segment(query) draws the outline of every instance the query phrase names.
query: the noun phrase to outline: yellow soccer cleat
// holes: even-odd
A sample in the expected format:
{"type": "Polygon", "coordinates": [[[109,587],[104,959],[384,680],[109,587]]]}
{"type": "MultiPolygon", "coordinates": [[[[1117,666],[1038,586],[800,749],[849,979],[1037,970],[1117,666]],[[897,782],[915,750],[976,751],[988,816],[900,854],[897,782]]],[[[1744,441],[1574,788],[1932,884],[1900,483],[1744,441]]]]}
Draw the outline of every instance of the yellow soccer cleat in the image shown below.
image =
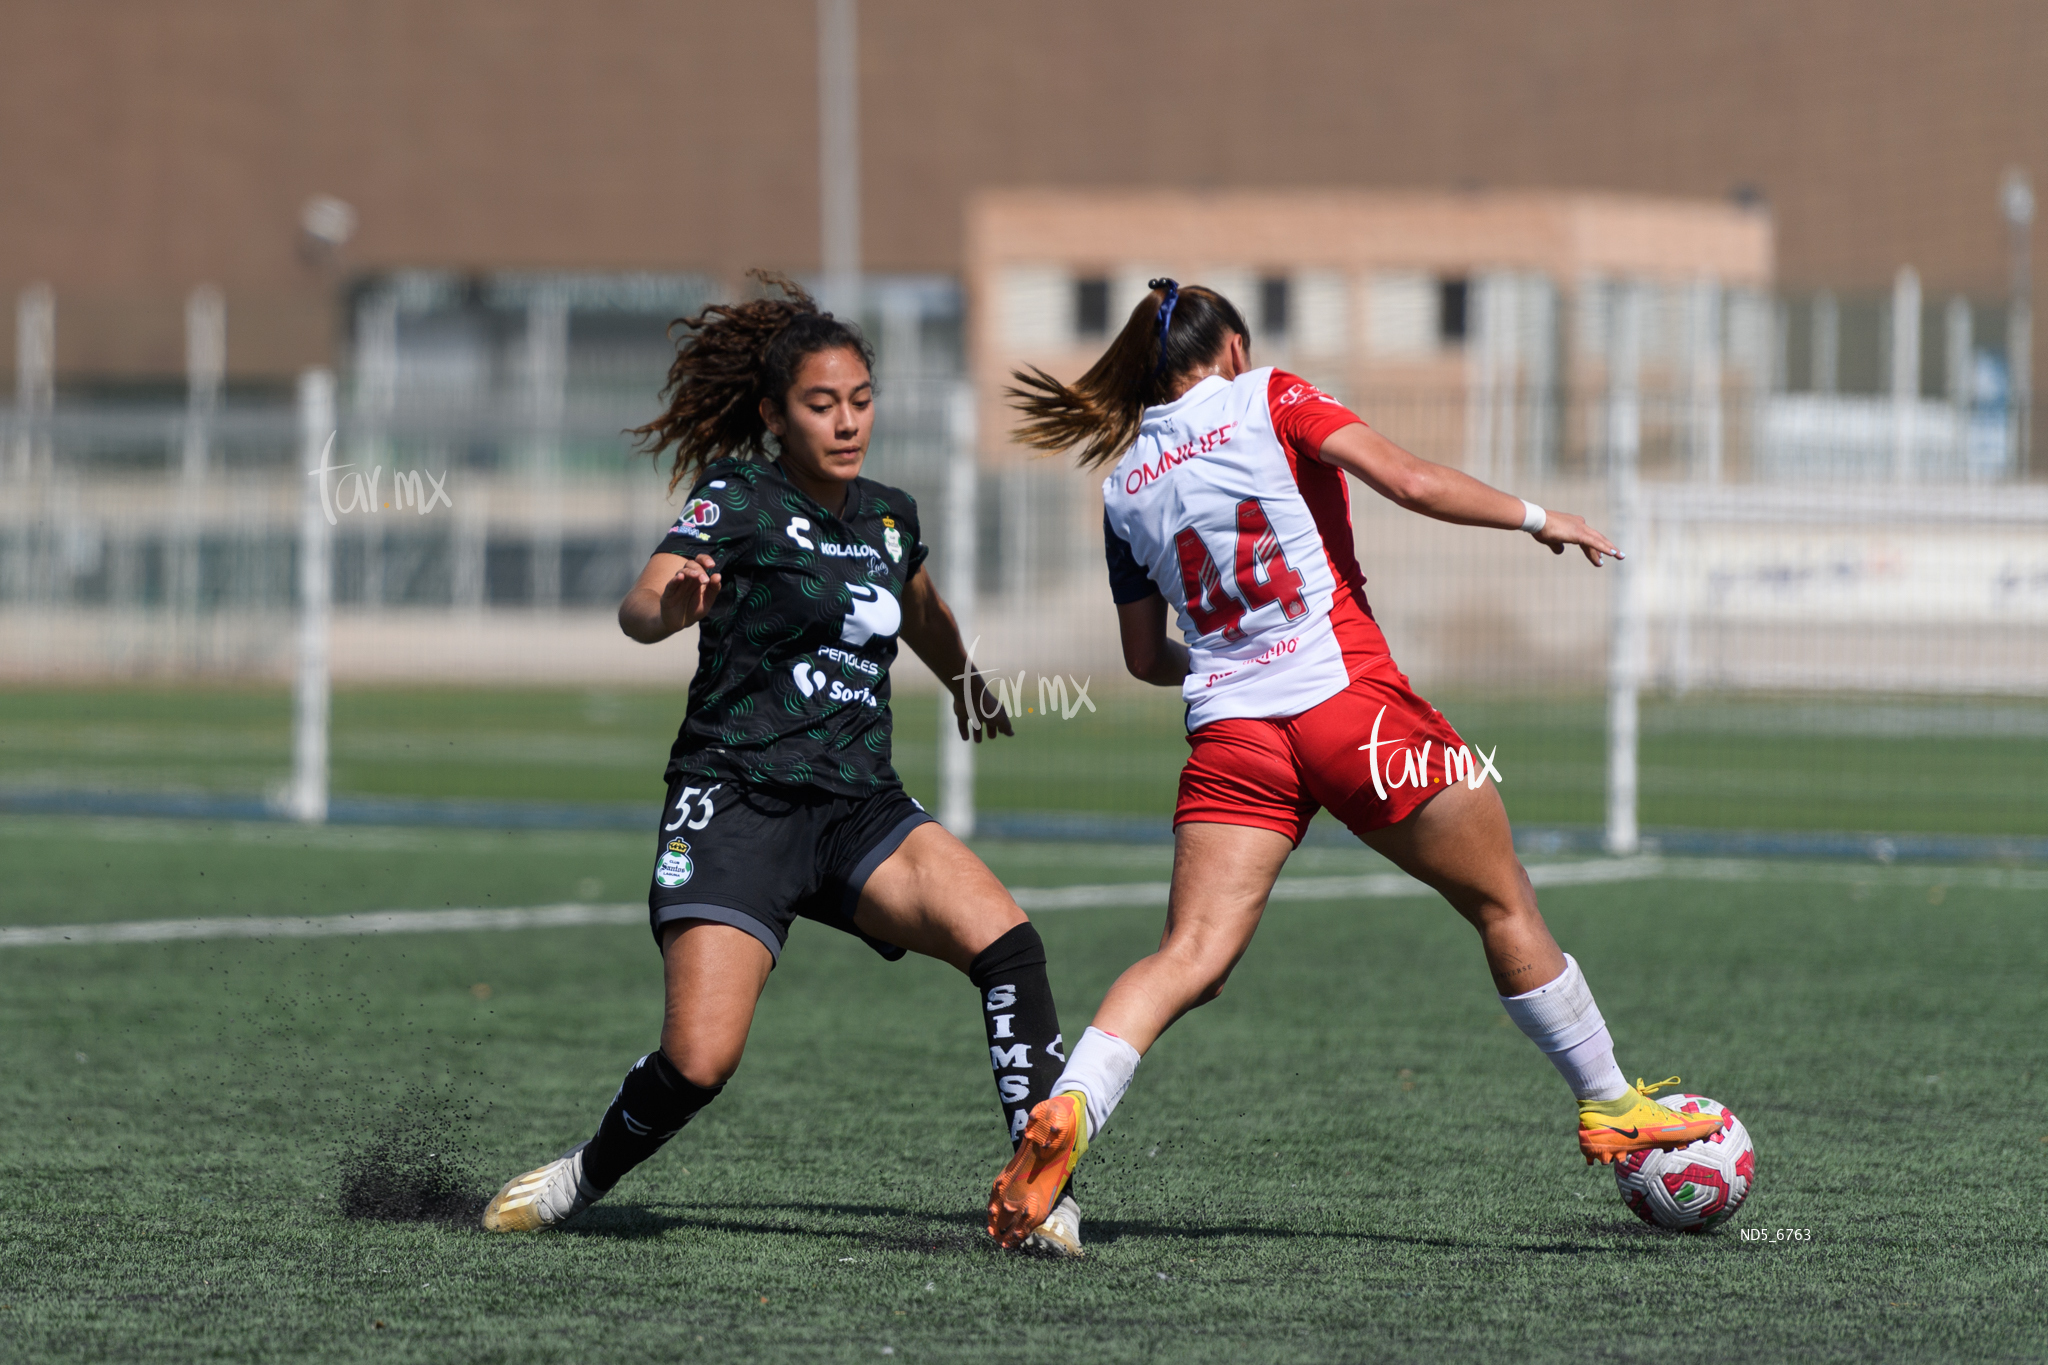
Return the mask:
{"type": "MultiPolygon", "coordinates": [[[[1032,1110],[1021,1144],[994,1183],[989,1208],[988,1233],[1005,1249],[1015,1249],[1049,1220],[1074,1168],[1088,1146],[1085,1098],[1079,1091],[1067,1091],[1041,1102],[1032,1110]]],[[[1075,1240],[1078,1251],[1078,1217],[1075,1240]]]]}
{"type": "Polygon", "coordinates": [[[1581,1101],[1579,1108],[1579,1144],[1587,1164],[1612,1162],[1636,1150],[1681,1148],[1719,1132],[1725,1120],[1718,1114],[1689,1114],[1673,1110],[1648,1098],[1658,1090],[1679,1083],[1680,1077],[1674,1076],[1654,1084],[1646,1084],[1640,1079],[1624,1096],[1612,1101],[1581,1101]]]}
{"type": "Polygon", "coordinates": [[[487,1205],[481,1219],[483,1229],[490,1232],[522,1232],[557,1226],[584,1210],[602,1196],[585,1181],[582,1171],[582,1143],[563,1157],[509,1181],[487,1205]]]}

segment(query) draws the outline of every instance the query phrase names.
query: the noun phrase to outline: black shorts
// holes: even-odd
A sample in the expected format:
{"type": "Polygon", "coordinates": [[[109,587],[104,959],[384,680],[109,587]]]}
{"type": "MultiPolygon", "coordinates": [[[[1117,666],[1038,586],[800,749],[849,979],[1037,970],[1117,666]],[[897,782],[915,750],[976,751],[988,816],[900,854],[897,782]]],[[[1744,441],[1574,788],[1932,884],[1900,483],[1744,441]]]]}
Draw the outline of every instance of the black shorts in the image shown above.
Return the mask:
{"type": "Polygon", "coordinates": [[[898,786],[862,797],[787,792],[727,783],[705,787],[701,778],[672,779],[659,824],[656,863],[649,895],[650,926],[659,943],[665,925],[681,920],[704,920],[736,927],[756,936],[778,961],[793,921],[800,916],[856,935],[890,961],[904,956],[904,950],[861,933],[852,920],[866,881],[916,827],[933,819],[898,786]]]}

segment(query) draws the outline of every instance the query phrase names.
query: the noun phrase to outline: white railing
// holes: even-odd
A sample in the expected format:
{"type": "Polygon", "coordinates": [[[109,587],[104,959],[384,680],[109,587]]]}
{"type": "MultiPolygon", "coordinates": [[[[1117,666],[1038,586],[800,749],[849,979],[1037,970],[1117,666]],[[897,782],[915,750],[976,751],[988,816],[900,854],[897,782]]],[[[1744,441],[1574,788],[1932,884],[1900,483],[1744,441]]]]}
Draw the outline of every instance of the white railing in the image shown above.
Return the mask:
{"type": "MultiPolygon", "coordinates": [[[[561,464],[536,478],[528,426],[481,416],[472,427],[447,414],[382,425],[371,448],[343,414],[330,463],[358,466],[309,478],[334,427],[332,387],[309,379],[297,409],[219,411],[213,458],[197,477],[183,457],[186,429],[165,413],[58,413],[47,421],[48,459],[0,483],[0,679],[13,682],[153,676],[293,678],[301,702],[294,812],[319,818],[326,689],[370,680],[687,683],[688,642],[648,651],[617,634],[612,610],[674,513],[662,478],[629,458],[617,429],[564,412],[561,464]]],[[[1721,482],[1709,481],[1685,453],[1697,394],[1636,391],[1622,370],[1603,393],[1508,417],[1556,423],[1558,459],[1512,483],[1522,496],[1590,516],[1630,550],[1626,565],[1603,571],[1543,553],[1521,537],[1430,523],[1354,489],[1354,527],[1372,602],[1397,658],[1424,691],[1607,694],[1607,842],[1619,851],[1636,844],[1638,697],[1740,692],[2048,695],[2048,487],[1971,480],[1973,466],[1936,457],[1990,439],[1925,401],[1913,417],[1920,458],[1902,483],[1869,413],[1824,422],[1813,408],[1727,406],[1721,482]]],[[[986,669],[1091,679],[1098,699],[1126,689],[1101,560],[1099,479],[1064,462],[991,455],[997,433],[973,431],[974,397],[951,383],[899,383],[888,395],[870,473],[918,496],[934,574],[986,669]]],[[[1364,416],[1423,454],[1458,461],[1464,407],[1446,395],[1357,395],[1364,416]]],[[[954,740],[949,706],[939,707],[941,812],[952,827],[973,828],[973,749],[954,740]]],[[[911,665],[897,679],[906,696],[938,685],[911,665]]]]}

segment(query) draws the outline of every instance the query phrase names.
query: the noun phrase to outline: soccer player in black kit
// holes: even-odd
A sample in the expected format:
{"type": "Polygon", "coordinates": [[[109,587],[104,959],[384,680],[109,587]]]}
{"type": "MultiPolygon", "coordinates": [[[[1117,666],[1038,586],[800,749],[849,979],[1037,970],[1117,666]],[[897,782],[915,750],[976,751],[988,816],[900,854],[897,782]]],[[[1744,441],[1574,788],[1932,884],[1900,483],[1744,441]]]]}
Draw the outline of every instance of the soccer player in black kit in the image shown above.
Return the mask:
{"type": "MultiPolygon", "coordinates": [[[[686,332],[664,391],[668,410],[638,432],[654,455],[673,450],[670,491],[690,481],[689,499],[618,611],[624,633],[650,645],[697,624],[698,661],[681,730],[671,752],[648,906],[666,977],[661,1046],[633,1064],[590,1140],[504,1186],[482,1215],[488,1231],[526,1231],[558,1225],[591,1205],[712,1101],[738,1066],[758,998],[798,916],[852,933],[889,960],[914,950],[962,969],[976,988],[1007,1133],[1013,1143],[1060,1071],[1064,1054],[1038,933],[995,876],[905,793],[890,763],[890,671],[900,638],[949,685],[962,738],[1011,733],[1010,721],[970,666],[953,617],[926,574],[916,504],[905,492],[860,477],[873,422],[872,354],[862,336],[780,276],[759,276],[783,296],[714,307],[678,324],[686,332]]],[[[1079,1255],[1079,1216],[1069,1196],[1037,1240],[1042,1249],[1079,1255]]]]}

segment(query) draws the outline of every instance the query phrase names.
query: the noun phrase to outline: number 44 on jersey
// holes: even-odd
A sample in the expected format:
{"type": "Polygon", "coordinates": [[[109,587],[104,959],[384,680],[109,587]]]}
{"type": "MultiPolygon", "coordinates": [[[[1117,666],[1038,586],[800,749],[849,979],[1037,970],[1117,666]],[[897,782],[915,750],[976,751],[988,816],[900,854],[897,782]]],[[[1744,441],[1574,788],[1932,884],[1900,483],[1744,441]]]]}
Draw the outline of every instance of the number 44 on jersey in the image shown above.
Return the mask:
{"type": "Polygon", "coordinates": [[[1192,525],[1177,531],[1175,541],[1189,616],[1203,635],[1221,630],[1225,640],[1233,643],[1246,637],[1240,622],[1247,612],[1278,602],[1289,621],[1306,614],[1302,576],[1290,565],[1260,502],[1248,497],[1236,506],[1235,581],[1239,594],[1234,596],[1223,584],[1221,574],[1203,539],[1192,525]]]}

